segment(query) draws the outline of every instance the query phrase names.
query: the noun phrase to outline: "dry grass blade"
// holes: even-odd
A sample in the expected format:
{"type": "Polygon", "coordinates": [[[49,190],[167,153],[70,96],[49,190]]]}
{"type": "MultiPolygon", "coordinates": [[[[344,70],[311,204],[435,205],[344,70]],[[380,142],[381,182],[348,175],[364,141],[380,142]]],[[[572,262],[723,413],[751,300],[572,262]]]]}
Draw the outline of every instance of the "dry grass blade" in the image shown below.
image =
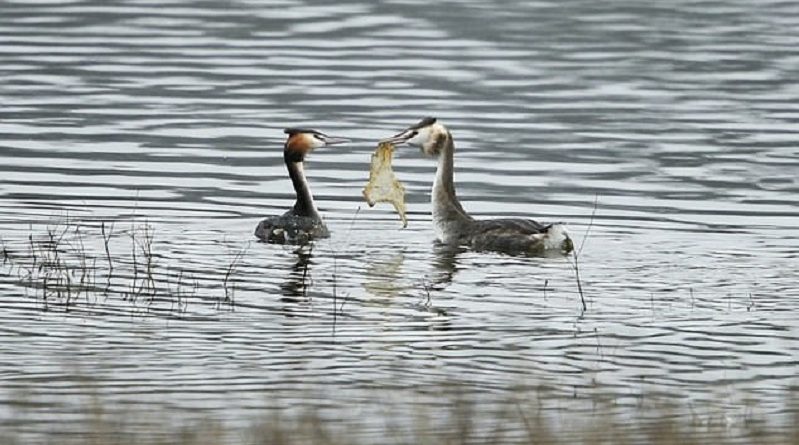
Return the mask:
{"type": "MultiPolygon", "coordinates": [[[[331,252],[333,263],[331,278],[332,284],[333,323],[333,335],[335,335],[337,315],[344,315],[343,308],[347,301],[347,294],[342,295],[342,300],[341,305],[337,307],[338,293],[338,286],[337,282],[338,276],[338,259],[340,254],[347,251],[350,248],[342,249],[336,244],[331,252]]],[[[362,207],[358,206],[350,222],[344,241],[345,246],[350,246],[349,242],[353,228],[362,207]]]]}
{"type": "Polygon", "coordinates": [[[11,255],[8,250],[2,237],[1,235],[0,238],[0,246],[2,246],[3,265],[5,265],[10,262],[11,262],[11,255]]]}
{"type": "Polygon", "coordinates": [[[247,245],[236,253],[234,255],[226,270],[223,280],[223,286],[225,294],[225,302],[229,303],[232,309],[234,298],[235,286],[229,285],[231,276],[238,266],[243,256],[249,248],[250,244],[248,243],[247,245]]]}
{"type": "Polygon", "coordinates": [[[110,252],[109,245],[111,238],[113,235],[114,224],[112,223],[107,234],[106,232],[106,228],[104,220],[101,224],[101,231],[104,243],[104,247],[109,267],[109,272],[113,272],[114,268],[112,258],[110,252]]]}
{"type": "Polygon", "coordinates": [[[137,246],[136,235],[137,231],[135,227],[133,222],[131,222],[131,228],[130,232],[131,242],[132,267],[133,271],[133,275],[130,286],[130,290],[128,298],[135,303],[136,297],[136,284],[138,280],[138,269],[139,269],[137,257],[137,246]]]}
{"type": "Polygon", "coordinates": [[[163,257],[157,253],[153,225],[146,223],[139,225],[131,221],[130,231],[125,233],[124,249],[130,249],[128,261],[114,259],[114,225],[107,223],[84,225],[79,221],[68,221],[47,225],[43,233],[37,235],[32,226],[23,239],[17,241],[22,248],[13,251],[8,239],[0,239],[0,255],[4,256],[0,264],[9,277],[16,275],[16,282],[26,298],[33,296],[43,310],[59,309],[69,313],[78,310],[85,314],[94,305],[116,296],[129,303],[129,310],[136,315],[154,312],[168,316],[175,309],[178,313],[185,312],[189,300],[214,301],[218,300],[232,302],[235,288],[232,284],[235,270],[247,248],[235,254],[231,264],[223,268],[219,280],[225,288],[225,298],[199,298],[197,281],[183,271],[177,272],[171,278],[177,277],[177,283],[170,282],[169,265],[165,273],[159,266],[158,259],[163,257]],[[98,287],[97,274],[104,278],[104,284],[98,287]],[[143,300],[146,306],[142,308],[137,305],[143,300]],[[91,246],[97,246],[93,252],[91,246]]]}
{"type": "Polygon", "coordinates": [[[598,194],[595,194],[595,197],[592,211],[589,222],[581,242],[579,248],[572,251],[572,261],[567,260],[571,266],[575,273],[575,279],[581,302],[583,312],[587,310],[587,306],[581,280],[580,273],[579,257],[583,249],[593,224],[598,206],[598,194]]]}
{"type": "Polygon", "coordinates": [[[592,211],[588,225],[581,241],[580,247],[575,251],[577,251],[577,255],[581,254],[586,241],[590,233],[594,220],[598,206],[598,193],[595,193],[595,197],[594,199],[592,211]]]}

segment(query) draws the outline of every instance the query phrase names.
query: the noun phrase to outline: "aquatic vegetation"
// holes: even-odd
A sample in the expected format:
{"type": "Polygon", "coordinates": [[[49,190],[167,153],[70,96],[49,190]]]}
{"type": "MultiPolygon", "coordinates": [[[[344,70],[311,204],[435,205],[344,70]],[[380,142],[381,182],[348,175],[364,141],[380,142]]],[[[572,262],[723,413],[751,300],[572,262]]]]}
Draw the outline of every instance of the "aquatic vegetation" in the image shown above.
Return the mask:
{"type": "MultiPolygon", "coordinates": [[[[200,295],[196,272],[173,261],[167,262],[167,256],[155,251],[155,227],[148,222],[130,221],[127,229],[117,229],[124,224],[101,221],[78,221],[67,218],[45,226],[43,231],[32,230],[25,239],[0,239],[0,250],[3,258],[0,273],[11,279],[28,296],[39,302],[42,310],[95,311],[105,305],[116,310],[123,308],[137,314],[157,314],[177,316],[184,314],[190,301],[212,303],[218,308],[233,308],[235,288],[234,276],[245,249],[233,254],[227,267],[218,274],[221,296],[200,295]],[[126,306],[118,305],[121,300],[126,306]]],[[[213,286],[203,286],[206,291],[213,286]]]]}
{"type": "Polygon", "coordinates": [[[371,156],[370,175],[369,180],[362,193],[369,206],[372,207],[379,202],[384,202],[391,203],[402,220],[403,228],[407,227],[407,223],[405,201],[405,190],[403,185],[396,177],[392,168],[392,161],[394,146],[390,143],[384,142],[379,144],[375,152],[371,156]]]}

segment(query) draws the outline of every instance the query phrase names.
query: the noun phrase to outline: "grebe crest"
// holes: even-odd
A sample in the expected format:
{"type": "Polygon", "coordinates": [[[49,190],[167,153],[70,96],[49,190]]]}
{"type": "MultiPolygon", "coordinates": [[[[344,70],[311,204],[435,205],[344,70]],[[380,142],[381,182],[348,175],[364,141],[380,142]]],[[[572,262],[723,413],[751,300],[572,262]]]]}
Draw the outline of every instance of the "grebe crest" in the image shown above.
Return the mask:
{"type": "Polygon", "coordinates": [[[441,124],[434,118],[429,117],[424,119],[417,124],[409,128],[395,137],[407,138],[404,142],[413,146],[418,146],[425,155],[435,158],[439,158],[443,151],[448,139],[451,137],[446,127],[441,124]]]}
{"type": "Polygon", "coordinates": [[[442,242],[448,244],[465,244],[479,250],[492,250],[515,254],[539,255],[549,251],[558,251],[567,253],[573,250],[573,244],[563,224],[542,224],[530,219],[513,219],[475,220],[464,210],[457,197],[454,184],[454,141],[448,129],[434,118],[428,117],[385,140],[397,145],[406,144],[419,147],[424,154],[437,160],[438,165],[431,193],[433,223],[437,238],[442,242]]]}
{"type": "Polygon", "coordinates": [[[304,163],[306,155],[318,148],[348,142],[345,138],[333,137],[316,130],[304,128],[286,128],[283,132],[289,136],[284,145],[284,160],[297,197],[294,206],[282,215],[269,217],[260,222],[255,231],[255,236],[264,241],[272,243],[278,243],[303,244],[313,239],[324,238],[330,236],[328,230],[316,206],[305,174],[304,163]]]}

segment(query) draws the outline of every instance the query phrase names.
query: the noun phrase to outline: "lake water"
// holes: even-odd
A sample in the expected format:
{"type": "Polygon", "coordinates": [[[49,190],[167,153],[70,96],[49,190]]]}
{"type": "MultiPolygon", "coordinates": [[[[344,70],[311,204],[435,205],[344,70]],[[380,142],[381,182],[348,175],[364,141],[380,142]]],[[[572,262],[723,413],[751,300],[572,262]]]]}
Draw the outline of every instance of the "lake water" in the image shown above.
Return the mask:
{"type": "Polygon", "coordinates": [[[401,416],[434,407],[437,385],[455,382],[486,406],[500,406],[530,388],[548,388],[548,410],[590,410],[596,394],[609,398],[623,416],[648,393],[725,415],[734,429],[752,408],[779,426],[797,402],[786,398],[799,373],[799,82],[799,5],[792,2],[716,0],[652,3],[633,1],[358,1],[341,3],[288,1],[5,1],[0,4],[0,235],[8,255],[0,271],[0,429],[32,440],[44,433],[82,433],[86,402],[99,394],[113,410],[162,413],[187,421],[211,418],[237,429],[265,413],[313,408],[340,422],[361,422],[363,436],[378,435],[384,417],[369,414],[389,404],[401,416]],[[393,167],[408,190],[409,226],[404,229],[388,205],[369,208],[360,197],[376,142],[430,114],[450,128],[456,141],[456,183],[465,208],[477,217],[524,216],[567,223],[582,251],[578,262],[587,310],[582,310],[574,269],[565,258],[525,258],[445,249],[434,244],[429,196],[435,165],[412,148],[399,148],[393,167]],[[294,201],[282,157],[283,127],[306,126],[354,139],[351,144],[316,151],[308,158],[307,176],[333,237],[303,249],[257,243],[251,232],[262,217],[283,213],[294,201]],[[50,287],[65,272],[41,269],[49,231],[60,237],[70,279],[92,289],[69,293],[50,287]],[[110,237],[106,255],[101,223],[110,237]]]}

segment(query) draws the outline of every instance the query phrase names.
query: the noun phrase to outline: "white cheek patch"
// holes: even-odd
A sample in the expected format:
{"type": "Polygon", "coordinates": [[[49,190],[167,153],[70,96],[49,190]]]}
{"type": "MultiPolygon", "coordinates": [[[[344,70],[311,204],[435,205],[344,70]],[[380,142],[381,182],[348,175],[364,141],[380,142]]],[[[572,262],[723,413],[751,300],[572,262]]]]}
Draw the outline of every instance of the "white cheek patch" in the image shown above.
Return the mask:
{"type": "Polygon", "coordinates": [[[413,145],[421,146],[427,142],[429,138],[429,133],[430,135],[429,129],[423,129],[418,131],[417,135],[413,137],[408,142],[413,145]]]}
{"type": "Polygon", "coordinates": [[[325,145],[325,141],[320,140],[313,136],[310,136],[311,140],[309,145],[313,148],[317,148],[321,147],[325,145]]]}

